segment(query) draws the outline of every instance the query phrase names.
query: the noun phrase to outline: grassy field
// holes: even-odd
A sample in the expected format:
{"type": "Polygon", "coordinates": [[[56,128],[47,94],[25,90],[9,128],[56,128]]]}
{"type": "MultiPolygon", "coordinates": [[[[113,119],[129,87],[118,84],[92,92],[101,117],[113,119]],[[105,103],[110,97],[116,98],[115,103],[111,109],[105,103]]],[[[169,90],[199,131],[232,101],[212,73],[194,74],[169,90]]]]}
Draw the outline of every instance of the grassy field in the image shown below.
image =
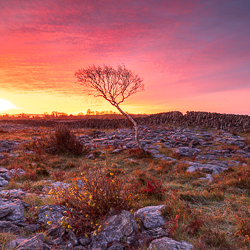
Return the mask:
{"type": "MultiPolygon", "coordinates": [[[[153,205],[165,204],[166,208],[162,212],[166,220],[171,222],[165,226],[169,229],[170,237],[178,241],[185,240],[194,245],[194,249],[250,249],[250,161],[239,157],[233,160],[239,160],[247,165],[228,169],[222,173],[214,176],[214,181],[211,183],[206,180],[199,180],[200,177],[205,177],[203,173],[190,173],[186,172],[188,165],[180,161],[192,159],[176,156],[171,149],[161,144],[160,153],[178,159],[177,164],[153,158],[151,154],[143,154],[138,150],[123,150],[118,154],[113,154],[114,147],[98,147],[90,152],[97,156],[95,160],[86,159],[73,145],[73,151],[60,149],[52,153],[47,150],[50,144],[56,145],[54,132],[50,132],[50,128],[33,128],[7,133],[1,133],[1,139],[17,140],[30,139],[35,136],[43,137],[40,142],[31,142],[24,145],[12,153],[18,153],[20,157],[7,157],[1,160],[0,165],[8,169],[16,169],[21,168],[26,171],[24,175],[18,176],[11,180],[5,189],[21,188],[29,194],[23,200],[33,206],[25,214],[28,222],[36,218],[39,207],[46,204],[62,204],[70,206],[79,211],[85,209],[85,215],[81,218],[72,212],[71,216],[85,222],[87,226],[79,230],[79,225],[70,222],[65,226],[70,226],[77,233],[84,233],[89,234],[91,230],[96,230],[99,224],[111,208],[119,210],[125,208],[134,211],[138,208],[153,205]],[[71,184],[71,188],[63,192],[52,192],[48,197],[42,193],[42,188],[48,184],[48,180],[65,182],[71,184]],[[80,180],[90,184],[83,192],[77,185],[80,180]],[[91,183],[99,185],[100,189],[92,188],[91,183]],[[26,150],[32,150],[35,154],[25,153],[26,150]],[[101,194],[100,190],[104,190],[101,194]]],[[[78,129],[70,132],[76,135],[91,134],[92,129],[78,129]]],[[[6,239],[12,239],[11,235],[0,233],[0,244],[5,244],[6,239]]],[[[245,138],[250,145],[250,134],[239,134],[245,138]]],[[[89,149],[83,145],[81,152],[90,153],[89,149]]],[[[226,145],[216,144],[217,149],[226,148],[226,145]]],[[[72,140],[72,145],[76,142],[72,140]]]]}

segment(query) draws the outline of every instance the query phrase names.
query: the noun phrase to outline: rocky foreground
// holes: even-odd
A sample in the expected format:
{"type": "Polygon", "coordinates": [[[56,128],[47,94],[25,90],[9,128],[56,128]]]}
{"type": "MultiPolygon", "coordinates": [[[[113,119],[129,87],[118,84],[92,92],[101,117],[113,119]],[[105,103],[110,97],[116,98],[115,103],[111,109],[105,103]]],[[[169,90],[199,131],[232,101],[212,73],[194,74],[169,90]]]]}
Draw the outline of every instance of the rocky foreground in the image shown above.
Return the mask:
{"type": "MultiPolygon", "coordinates": [[[[10,243],[7,249],[14,247],[19,250],[23,249],[72,249],[76,250],[85,249],[125,249],[130,246],[137,246],[139,249],[149,243],[148,249],[193,249],[192,245],[186,242],[177,242],[168,237],[168,231],[163,227],[166,222],[161,214],[164,205],[145,207],[140,209],[133,214],[128,211],[123,210],[120,214],[110,216],[104,223],[104,227],[98,234],[91,237],[81,236],[77,238],[70,229],[67,230],[57,225],[63,215],[66,208],[58,205],[47,205],[40,207],[37,222],[30,224],[25,219],[24,212],[30,205],[22,201],[23,196],[30,195],[21,190],[5,190],[4,188],[14,175],[19,175],[23,174],[22,170],[10,170],[0,167],[0,185],[1,189],[0,194],[2,197],[0,200],[0,232],[12,231],[18,237],[10,243]],[[52,240],[46,242],[43,234],[35,232],[40,230],[45,223],[49,228],[45,234],[51,236],[52,240]],[[34,233],[31,237],[27,238],[20,237],[20,230],[26,230],[34,233]],[[47,225],[48,220],[52,222],[51,225],[47,225]],[[142,224],[137,224],[139,219],[142,224]]],[[[206,174],[206,178],[209,182],[213,182],[213,176],[231,167],[234,168],[244,163],[238,160],[232,160],[232,157],[239,158],[250,159],[250,146],[243,137],[223,130],[207,130],[198,128],[192,129],[185,129],[181,127],[168,127],[161,125],[152,127],[143,125],[139,126],[141,141],[145,148],[152,153],[155,158],[160,158],[165,161],[180,162],[186,162],[189,166],[186,171],[192,172],[199,171],[206,174]],[[170,157],[159,152],[162,147],[170,148],[174,150],[174,156],[170,157]],[[215,149],[218,144],[224,145],[223,149],[215,149]],[[180,159],[185,156],[185,161],[180,159]]],[[[98,130],[89,135],[82,134],[78,136],[79,140],[95,149],[99,147],[101,154],[102,146],[108,145],[115,146],[114,154],[118,154],[127,149],[136,148],[137,146],[134,139],[134,132],[132,128],[122,128],[110,133],[98,130]]],[[[20,145],[28,142],[30,140],[0,140],[0,158],[11,157],[20,157],[16,151],[20,145]]],[[[3,123],[1,129],[7,132],[30,127],[26,125],[18,125],[3,123]]],[[[50,185],[56,188],[61,188],[66,187],[70,184],[57,182],[50,185]]],[[[90,154],[85,157],[91,159],[98,158],[97,154],[90,154]]],[[[31,140],[41,140],[38,136],[31,140]]],[[[35,152],[27,151],[27,155],[35,152]]]]}

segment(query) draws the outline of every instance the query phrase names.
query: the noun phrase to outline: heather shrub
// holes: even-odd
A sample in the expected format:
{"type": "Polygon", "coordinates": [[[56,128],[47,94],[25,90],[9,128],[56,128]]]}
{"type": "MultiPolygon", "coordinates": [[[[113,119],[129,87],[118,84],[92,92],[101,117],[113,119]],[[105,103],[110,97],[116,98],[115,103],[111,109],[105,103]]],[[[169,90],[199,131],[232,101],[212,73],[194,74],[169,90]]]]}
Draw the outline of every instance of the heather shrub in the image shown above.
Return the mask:
{"type": "Polygon", "coordinates": [[[63,181],[65,178],[65,172],[63,171],[54,171],[53,174],[53,178],[57,181],[63,181]]]}
{"type": "Polygon", "coordinates": [[[30,169],[26,169],[24,173],[22,175],[18,175],[14,178],[16,181],[27,180],[31,181],[35,181],[39,178],[37,178],[37,174],[36,171],[30,169]]]}
{"type": "Polygon", "coordinates": [[[59,125],[56,129],[54,134],[51,135],[50,138],[52,145],[57,153],[71,153],[75,155],[80,155],[83,153],[84,149],[84,148],[83,144],[79,141],[77,139],[71,132],[69,128],[70,127],[68,127],[64,125],[59,125]]]}
{"type": "Polygon", "coordinates": [[[46,166],[38,166],[38,169],[37,167],[35,172],[37,176],[48,177],[50,174],[46,168],[44,167],[46,166]]]}
{"type": "Polygon", "coordinates": [[[76,137],[70,130],[68,126],[64,125],[60,125],[56,127],[55,132],[50,134],[48,137],[44,137],[44,136],[40,139],[34,140],[24,145],[25,150],[31,150],[35,152],[36,154],[41,155],[43,151],[52,154],[62,154],[67,153],[72,154],[77,156],[87,154],[90,150],[88,146],[84,146],[76,137]]]}
{"type": "Polygon", "coordinates": [[[237,219],[237,228],[238,228],[236,233],[243,236],[247,236],[250,237],[250,218],[246,217],[247,218],[242,218],[236,217],[237,219]]]}
{"type": "Polygon", "coordinates": [[[68,189],[64,189],[61,193],[54,191],[57,197],[59,203],[65,205],[68,209],[67,214],[66,212],[61,223],[65,227],[72,228],[76,234],[85,234],[89,235],[91,231],[96,230],[98,225],[100,231],[101,225],[101,221],[109,214],[113,212],[115,213],[124,210],[130,210],[137,207],[137,198],[134,190],[126,188],[125,183],[117,178],[113,173],[107,173],[104,169],[98,168],[82,176],[82,177],[78,179],[78,184],[68,189]]]}

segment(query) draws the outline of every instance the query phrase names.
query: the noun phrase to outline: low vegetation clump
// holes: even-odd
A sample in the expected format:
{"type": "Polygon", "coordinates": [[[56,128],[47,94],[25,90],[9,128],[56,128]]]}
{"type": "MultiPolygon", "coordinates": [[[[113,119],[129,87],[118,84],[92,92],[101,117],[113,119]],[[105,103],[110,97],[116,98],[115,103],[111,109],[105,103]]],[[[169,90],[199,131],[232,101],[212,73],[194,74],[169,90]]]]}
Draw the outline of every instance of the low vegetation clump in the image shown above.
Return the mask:
{"type": "Polygon", "coordinates": [[[58,153],[71,153],[75,155],[81,155],[83,152],[84,147],[82,143],[81,142],[77,140],[77,138],[73,135],[68,127],[64,125],[59,125],[56,129],[54,135],[53,133],[50,137],[52,148],[53,146],[57,154],[58,153]]]}
{"type": "Polygon", "coordinates": [[[137,199],[134,190],[126,188],[125,183],[114,175],[114,173],[108,173],[103,169],[99,168],[86,173],[82,173],[82,177],[78,178],[76,183],[74,178],[75,184],[71,188],[63,190],[62,192],[52,191],[51,193],[56,195],[59,203],[65,205],[68,209],[67,214],[66,212],[61,223],[65,227],[72,228],[75,233],[80,234],[85,234],[89,235],[93,230],[100,230],[102,221],[108,214],[116,213],[122,210],[128,210],[132,212],[137,206],[137,199]]]}
{"type": "Polygon", "coordinates": [[[150,151],[144,150],[143,150],[138,147],[139,148],[130,149],[129,151],[129,155],[135,158],[141,159],[144,158],[152,158],[152,153],[148,152],[150,151]]]}
{"type": "Polygon", "coordinates": [[[10,241],[14,240],[16,237],[14,233],[8,232],[1,232],[0,235],[0,243],[1,249],[6,249],[6,247],[10,241]]]}
{"type": "Polygon", "coordinates": [[[153,179],[146,179],[142,177],[143,178],[139,178],[138,184],[137,182],[134,186],[138,193],[143,194],[151,198],[153,197],[158,200],[164,200],[166,191],[167,191],[167,187],[163,185],[163,181],[155,178],[153,179]],[[146,183],[146,188],[144,187],[145,185],[146,183]]]}
{"type": "Polygon", "coordinates": [[[71,154],[76,156],[85,155],[91,150],[88,147],[83,145],[70,130],[68,126],[64,125],[60,125],[56,127],[55,132],[51,132],[46,138],[45,136],[40,139],[35,140],[30,143],[25,145],[26,149],[32,150],[38,154],[42,154],[42,152],[45,152],[53,154],[71,154]]]}

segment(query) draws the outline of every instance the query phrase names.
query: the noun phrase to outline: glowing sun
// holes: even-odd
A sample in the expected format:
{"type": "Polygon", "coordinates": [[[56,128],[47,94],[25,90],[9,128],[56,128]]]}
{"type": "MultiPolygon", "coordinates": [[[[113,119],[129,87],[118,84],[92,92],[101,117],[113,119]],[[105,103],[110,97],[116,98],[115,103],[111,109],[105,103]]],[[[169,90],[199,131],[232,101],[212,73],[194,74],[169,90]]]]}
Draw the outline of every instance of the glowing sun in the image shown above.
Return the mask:
{"type": "Polygon", "coordinates": [[[16,109],[17,107],[9,101],[4,99],[0,99],[0,111],[5,111],[11,109],[16,109]]]}

